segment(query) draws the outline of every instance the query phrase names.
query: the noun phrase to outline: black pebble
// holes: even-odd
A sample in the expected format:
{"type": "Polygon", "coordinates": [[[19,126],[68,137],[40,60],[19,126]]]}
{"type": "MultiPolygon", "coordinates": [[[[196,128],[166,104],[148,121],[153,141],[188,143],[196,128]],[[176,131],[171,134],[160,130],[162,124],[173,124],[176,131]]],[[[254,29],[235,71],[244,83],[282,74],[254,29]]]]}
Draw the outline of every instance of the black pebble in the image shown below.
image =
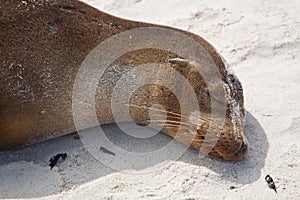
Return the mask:
{"type": "Polygon", "coordinates": [[[51,170],[53,167],[54,167],[59,159],[62,158],[62,160],[65,160],[67,158],[67,154],[65,153],[62,153],[58,154],[54,156],[49,159],[50,164],[49,165],[51,170]]]}
{"type": "Polygon", "coordinates": [[[276,187],[274,182],[271,176],[269,175],[268,174],[265,178],[266,182],[268,183],[268,187],[271,189],[272,189],[277,193],[276,187]]]}

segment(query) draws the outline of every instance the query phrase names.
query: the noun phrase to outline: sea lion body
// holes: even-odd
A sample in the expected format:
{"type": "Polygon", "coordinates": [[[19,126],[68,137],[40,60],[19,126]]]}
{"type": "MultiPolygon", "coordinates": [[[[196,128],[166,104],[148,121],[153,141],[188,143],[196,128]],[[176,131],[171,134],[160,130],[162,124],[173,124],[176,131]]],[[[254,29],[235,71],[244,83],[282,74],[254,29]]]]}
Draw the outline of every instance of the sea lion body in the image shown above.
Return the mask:
{"type": "MultiPolygon", "coordinates": [[[[0,59],[1,63],[0,74],[0,150],[7,150],[13,147],[40,141],[64,134],[76,131],[73,120],[72,105],[72,95],[74,82],[80,66],[87,56],[99,43],[116,34],[139,27],[165,27],[156,25],[126,20],[109,15],[89,6],[82,2],[66,0],[58,1],[22,1],[12,0],[3,2],[0,6],[0,59]]],[[[212,46],[199,36],[182,30],[172,29],[182,33],[192,38],[205,48],[208,53],[213,59],[218,68],[225,85],[229,86],[231,99],[235,100],[237,105],[227,102],[226,120],[220,140],[224,142],[218,143],[209,156],[221,158],[228,160],[237,160],[243,158],[248,153],[247,142],[243,134],[244,118],[244,110],[242,90],[241,84],[235,76],[227,71],[223,60],[212,46]],[[233,106],[238,107],[238,122],[233,122],[232,115],[233,106]]],[[[131,52],[117,59],[112,65],[116,66],[110,76],[104,76],[97,93],[96,100],[97,117],[100,123],[105,124],[114,122],[109,102],[110,94],[106,91],[112,91],[111,84],[126,70],[144,63],[160,63],[176,68],[188,79],[193,73],[189,70],[180,70],[182,63],[178,62],[170,63],[169,60],[181,56],[161,50],[146,49],[138,51],[131,52]]],[[[139,100],[152,101],[169,107],[171,111],[176,113],[179,106],[171,92],[162,87],[154,86],[149,86],[135,96],[132,101],[138,104],[139,100]],[[153,96],[145,100],[146,95],[153,96]]],[[[205,91],[205,83],[199,79],[193,83],[198,96],[200,110],[205,113],[210,113],[210,94],[201,91],[205,91]]],[[[148,119],[147,111],[143,110],[132,108],[131,113],[134,120],[139,123],[145,123],[148,119]]],[[[177,128],[165,127],[162,131],[172,136],[176,134],[177,128]]],[[[195,140],[191,145],[198,150],[202,143],[195,140]]],[[[198,130],[199,137],[205,132],[205,128],[198,130]]],[[[168,119],[174,119],[170,115],[168,119]]]]}

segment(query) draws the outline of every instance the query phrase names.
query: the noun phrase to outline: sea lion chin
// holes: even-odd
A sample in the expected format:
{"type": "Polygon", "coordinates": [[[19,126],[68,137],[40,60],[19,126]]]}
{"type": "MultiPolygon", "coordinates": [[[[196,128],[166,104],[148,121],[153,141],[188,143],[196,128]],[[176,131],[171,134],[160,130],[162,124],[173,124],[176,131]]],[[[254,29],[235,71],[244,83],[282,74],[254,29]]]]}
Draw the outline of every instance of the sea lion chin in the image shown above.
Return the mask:
{"type": "MultiPolygon", "coordinates": [[[[129,52],[116,59],[110,66],[115,66],[100,81],[96,93],[96,109],[98,121],[102,124],[115,122],[110,103],[112,87],[125,71],[147,63],[155,63],[162,64],[179,72],[191,85],[196,96],[197,102],[190,102],[185,105],[189,106],[196,105],[201,113],[201,117],[185,123],[184,129],[180,128],[182,118],[190,119],[190,116],[181,114],[181,106],[176,95],[169,88],[154,84],[146,85],[135,92],[129,103],[131,118],[138,124],[156,123],[153,119],[149,117],[149,109],[154,104],[160,104],[164,109],[157,111],[165,114],[165,121],[162,128],[162,132],[191,147],[200,150],[203,144],[210,142],[206,139],[209,132],[218,132],[218,139],[207,153],[210,157],[228,160],[241,160],[248,152],[248,142],[243,132],[245,116],[242,87],[237,77],[229,71],[229,67],[224,60],[209,43],[198,35],[174,28],[122,19],[104,13],[79,1],[62,0],[44,1],[22,1],[12,0],[2,3],[0,17],[0,56],[1,60],[0,77],[0,151],[23,145],[41,141],[57,136],[76,131],[73,119],[72,106],[72,96],[75,79],[81,65],[91,51],[101,42],[119,33],[137,28],[149,27],[164,28],[181,33],[197,42],[204,50],[207,56],[201,57],[205,62],[210,56],[221,77],[217,86],[224,89],[225,103],[218,103],[219,99],[212,95],[207,83],[195,69],[197,63],[173,52],[160,49],[141,49],[129,52]],[[223,126],[218,130],[212,122],[215,117],[211,115],[213,100],[220,108],[225,107],[225,112],[223,126]]],[[[186,94],[180,83],[173,81],[174,75],[159,70],[159,76],[174,83],[174,90],[179,90],[181,95],[186,94]]],[[[111,46],[111,51],[116,50],[117,46],[111,46]]],[[[157,119],[157,124],[162,124],[161,120],[157,119]]],[[[201,66],[208,70],[210,66],[201,66]]]]}

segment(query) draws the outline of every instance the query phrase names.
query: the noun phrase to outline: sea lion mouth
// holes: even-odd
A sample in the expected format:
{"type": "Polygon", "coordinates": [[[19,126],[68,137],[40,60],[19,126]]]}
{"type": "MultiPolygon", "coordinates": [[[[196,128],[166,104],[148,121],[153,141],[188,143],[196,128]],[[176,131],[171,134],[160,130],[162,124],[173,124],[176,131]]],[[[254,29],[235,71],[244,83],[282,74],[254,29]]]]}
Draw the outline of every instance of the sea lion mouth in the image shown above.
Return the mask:
{"type": "Polygon", "coordinates": [[[230,161],[237,161],[242,159],[247,155],[249,151],[249,147],[247,142],[245,141],[243,141],[239,149],[234,153],[230,155],[225,153],[221,151],[221,152],[215,149],[209,153],[209,156],[215,158],[222,159],[230,161]]]}

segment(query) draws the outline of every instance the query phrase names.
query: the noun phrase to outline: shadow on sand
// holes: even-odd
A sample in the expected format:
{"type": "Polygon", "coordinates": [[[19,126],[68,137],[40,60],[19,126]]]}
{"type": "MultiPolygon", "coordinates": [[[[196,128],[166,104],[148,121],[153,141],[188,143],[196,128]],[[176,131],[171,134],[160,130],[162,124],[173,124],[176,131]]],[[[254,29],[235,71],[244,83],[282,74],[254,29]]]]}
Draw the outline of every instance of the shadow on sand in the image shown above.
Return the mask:
{"type": "MultiPolygon", "coordinates": [[[[54,195],[68,190],[74,186],[83,184],[116,172],[116,171],[102,164],[86,151],[80,140],[75,140],[70,134],[41,143],[0,153],[0,198],[31,198],[54,195]],[[50,170],[48,166],[48,161],[51,156],[61,152],[69,154],[67,160],[57,164],[58,168],[50,170]]],[[[191,165],[205,167],[218,174],[221,178],[234,184],[243,185],[251,183],[259,179],[261,175],[261,170],[265,164],[265,160],[269,146],[266,135],[264,131],[256,119],[249,113],[247,113],[246,120],[245,133],[248,139],[250,146],[250,151],[248,156],[243,160],[236,162],[231,162],[206,158],[199,158],[198,154],[195,150],[188,149],[177,161],[187,163],[191,165]]],[[[144,151],[152,151],[161,147],[170,142],[171,138],[162,134],[158,134],[152,138],[150,142],[146,140],[138,140],[134,143],[131,138],[122,133],[115,124],[102,126],[105,132],[114,143],[122,148],[128,146],[132,148],[127,150],[133,150],[137,152],[144,151]]],[[[114,155],[102,154],[112,160],[114,155]]],[[[177,144],[180,149],[181,144],[177,144]]]]}

